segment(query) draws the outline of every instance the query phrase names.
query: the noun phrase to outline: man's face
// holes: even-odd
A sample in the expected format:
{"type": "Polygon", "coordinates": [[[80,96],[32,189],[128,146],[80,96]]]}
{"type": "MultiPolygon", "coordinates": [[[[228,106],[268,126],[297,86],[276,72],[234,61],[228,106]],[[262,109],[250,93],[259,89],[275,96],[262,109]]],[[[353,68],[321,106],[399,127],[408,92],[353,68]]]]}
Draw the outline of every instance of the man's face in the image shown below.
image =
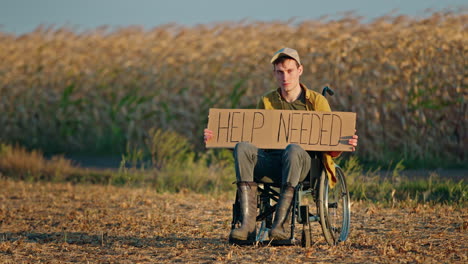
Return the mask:
{"type": "Polygon", "coordinates": [[[281,63],[274,65],[274,75],[277,81],[283,92],[289,92],[295,89],[300,89],[300,76],[302,75],[303,69],[302,64],[298,67],[295,60],[291,59],[286,59],[281,63]]]}

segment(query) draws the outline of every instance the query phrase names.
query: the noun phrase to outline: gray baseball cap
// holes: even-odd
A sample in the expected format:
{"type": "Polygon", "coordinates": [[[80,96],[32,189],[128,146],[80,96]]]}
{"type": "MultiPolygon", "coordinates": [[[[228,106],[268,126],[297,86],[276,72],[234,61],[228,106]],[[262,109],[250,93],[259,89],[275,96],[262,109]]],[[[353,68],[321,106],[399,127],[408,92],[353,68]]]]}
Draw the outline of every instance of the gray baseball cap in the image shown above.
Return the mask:
{"type": "Polygon", "coordinates": [[[277,51],[273,56],[271,60],[271,64],[272,63],[277,59],[281,57],[286,56],[290,57],[297,61],[300,66],[301,64],[298,52],[294,49],[286,47],[277,51]]]}

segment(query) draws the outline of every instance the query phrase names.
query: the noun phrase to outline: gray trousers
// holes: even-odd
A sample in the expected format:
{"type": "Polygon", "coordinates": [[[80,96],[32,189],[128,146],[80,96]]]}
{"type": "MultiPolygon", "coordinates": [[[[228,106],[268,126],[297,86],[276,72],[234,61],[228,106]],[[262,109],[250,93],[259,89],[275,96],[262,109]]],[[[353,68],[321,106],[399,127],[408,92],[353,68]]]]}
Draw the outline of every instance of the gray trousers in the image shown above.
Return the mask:
{"type": "Polygon", "coordinates": [[[307,152],[298,145],[292,144],[288,145],[285,150],[262,150],[251,144],[246,142],[240,142],[235,146],[234,153],[236,176],[238,182],[244,181],[251,182],[251,181],[269,183],[276,183],[282,185],[289,184],[294,187],[300,182],[303,181],[308,174],[311,167],[311,158],[307,152]]]}

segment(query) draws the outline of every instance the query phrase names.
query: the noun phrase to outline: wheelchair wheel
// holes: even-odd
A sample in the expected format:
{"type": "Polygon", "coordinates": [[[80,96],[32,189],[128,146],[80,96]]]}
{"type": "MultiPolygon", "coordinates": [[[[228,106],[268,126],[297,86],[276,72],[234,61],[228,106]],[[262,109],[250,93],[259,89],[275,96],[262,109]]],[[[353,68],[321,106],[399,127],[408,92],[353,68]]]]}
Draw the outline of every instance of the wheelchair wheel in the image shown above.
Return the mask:
{"type": "Polygon", "coordinates": [[[329,189],[328,176],[324,170],[322,173],[320,183],[318,206],[320,221],[325,239],[330,245],[334,245],[347,239],[349,233],[350,223],[350,200],[344,174],[340,167],[336,166],[336,171],[337,183],[333,189],[329,189]]]}

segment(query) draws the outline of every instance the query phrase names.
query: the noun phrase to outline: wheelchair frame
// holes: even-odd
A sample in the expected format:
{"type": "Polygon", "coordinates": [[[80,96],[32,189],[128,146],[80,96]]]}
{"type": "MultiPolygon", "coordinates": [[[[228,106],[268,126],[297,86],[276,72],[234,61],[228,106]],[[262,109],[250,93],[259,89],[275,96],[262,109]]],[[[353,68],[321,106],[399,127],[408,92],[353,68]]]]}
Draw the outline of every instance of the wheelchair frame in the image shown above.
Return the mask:
{"type": "MultiPolygon", "coordinates": [[[[278,190],[280,186],[270,183],[259,183],[257,194],[257,233],[255,241],[246,241],[246,244],[259,243],[271,243],[275,245],[292,245],[300,243],[304,247],[310,247],[312,242],[312,222],[319,222],[325,238],[328,244],[333,245],[346,240],[349,234],[350,228],[350,200],[345,178],[344,174],[340,167],[336,166],[336,174],[337,182],[334,188],[330,189],[326,170],[321,168],[319,173],[314,173],[312,168],[307,179],[297,185],[295,189],[292,205],[290,239],[277,241],[278,240],[269,241],[268,232],[272,228],[273,217],[280,194],[278,190]],[[296,224],[303,224],[301,240],[296,239],[296,224]],[[304,198],[311,198],[315,205],[316,209],[312,211],[309,204],[302,203],[304,198]]],[[[236,199],[233,205],[233,220],[231,224],[232,229],[239,227],[242,221],[241,217],[239,197],[236,194],[236,199]]],[[[232,243],[238,244],[238,242],[229,241],[232,243]]]]}
{"type": "MultiPolygon", "coordinates": [[[[280,186],[272,183],[259,183],[257,194],[257,233],[255,241],[246,241],[247,244],[268,242],[277,245],[290,245],[297,244],[298,240],[295,236],[296,223],[303,225],[300,242],[303,247],[310,247],[312,242],[312,235],[311,222],[319,222],[326,241],[329,245],[334,245],[347,239],[350,231],[350,221],[351,217],[350,198],[344,173],[340,167],[335,164],[337,182],[334,188],[330,188],[329,184],[327,171],[323,167],[321,157],[313,156],[311,169],[307,178],[296,186],[292,204],[290,239],[278,241],[268,239],[268,232],[272,226],[274,213],[280,196],[279,191],[280,186]],[[311,198],[315,205],[315,210],[311,210],[310,206],[303,203],[304,198],[311,198]]],[[[236,199],[233,205],[233,219],[231,225],[232,229],[239,227],[242,221],[240,210],[240,203],[238,195],[236,193],[236,199]]],[[[321,93],[324,95],[328,94],[333,95],[333,91],[326,86],[321,93]]],[[[231,243],[239,244],[239,241],[228,241],[231,243]]]]}

